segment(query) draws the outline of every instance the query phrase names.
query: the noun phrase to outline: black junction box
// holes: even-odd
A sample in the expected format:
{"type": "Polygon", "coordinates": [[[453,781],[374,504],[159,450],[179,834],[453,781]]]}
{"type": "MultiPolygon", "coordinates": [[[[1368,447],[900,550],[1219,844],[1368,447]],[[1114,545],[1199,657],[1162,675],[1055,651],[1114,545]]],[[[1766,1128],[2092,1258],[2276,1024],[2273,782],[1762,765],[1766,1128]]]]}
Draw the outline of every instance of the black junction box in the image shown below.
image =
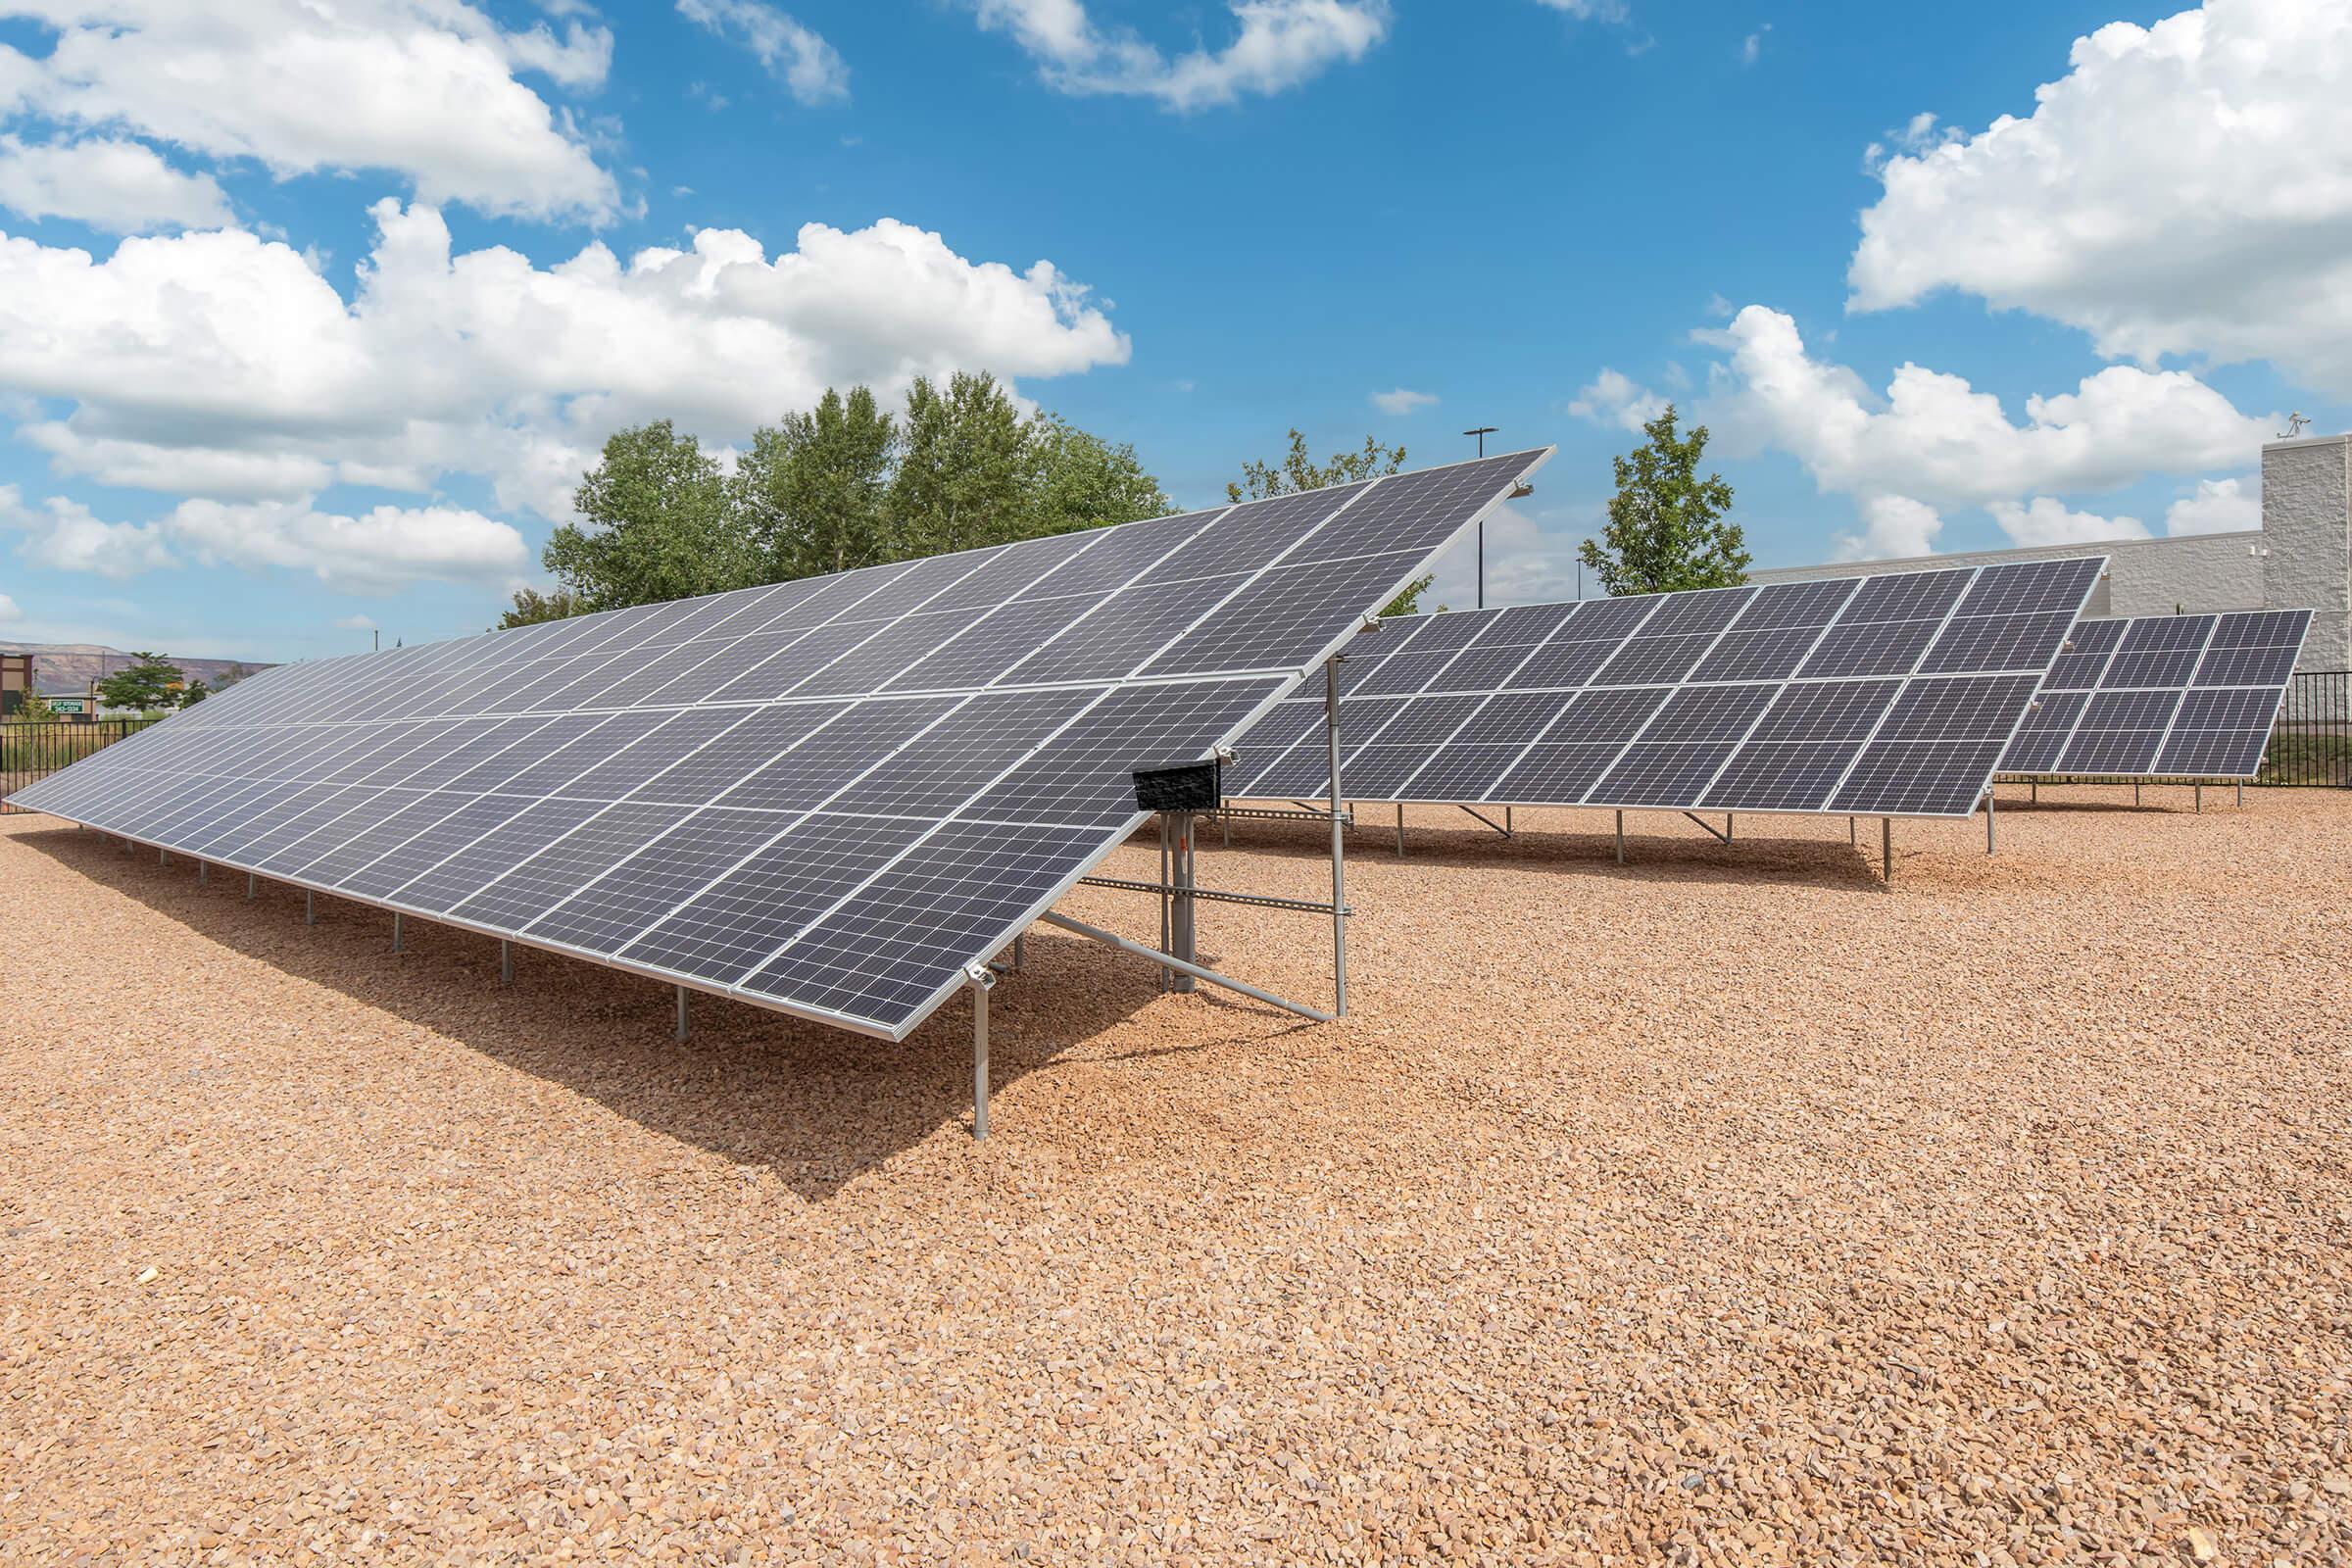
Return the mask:
{"type": "Polygon", "coordinates": [[[1216,810],[1221,804],[1221,763],[1212,760],[1140,767],[1133,772],[1137,808],[1142,810],[1165,812],[1203,812],[1216,810]]]}

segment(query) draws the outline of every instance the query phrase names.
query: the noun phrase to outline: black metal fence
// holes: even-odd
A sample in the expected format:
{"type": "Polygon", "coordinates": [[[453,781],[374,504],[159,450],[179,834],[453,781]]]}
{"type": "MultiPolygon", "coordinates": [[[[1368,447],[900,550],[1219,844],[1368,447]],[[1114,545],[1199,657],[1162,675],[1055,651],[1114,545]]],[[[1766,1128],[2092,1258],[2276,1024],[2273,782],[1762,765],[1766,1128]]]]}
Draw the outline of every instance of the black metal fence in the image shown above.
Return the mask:
{"type": "Polygon", "coordinates": [[[48,722],[0,722],[0,799],[103,748],[128,736],[160,720],[145,718],[110,719],[80,723],[63,718],[48,722]]]}
{"type": "Polygon", "coordinates": [[[2268,785],[2352,788],[2352,671],[2298,672],[2290,683],[2257,783],[2268,785]]]}

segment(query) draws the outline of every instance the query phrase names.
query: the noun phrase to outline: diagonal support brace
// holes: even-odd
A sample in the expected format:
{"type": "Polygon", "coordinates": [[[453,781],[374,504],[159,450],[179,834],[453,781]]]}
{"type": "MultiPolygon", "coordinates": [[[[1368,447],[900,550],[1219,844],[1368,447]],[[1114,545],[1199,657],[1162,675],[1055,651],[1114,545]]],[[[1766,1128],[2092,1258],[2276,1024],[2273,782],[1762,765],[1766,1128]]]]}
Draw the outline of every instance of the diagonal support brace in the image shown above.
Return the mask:
{"type": "Polygon", "coordinates": [[[1457,808],[1475,819],[1507,839],[1515,837],[1514,828],[1507,822],[1498,824],[1471,807],[1464,805],[1457,808]]]}
{"type": "Polygon", "coordinates": [[[1292,1002],[1196,963],[1190,963],[1111,932],[1050,910],[1040,917],[1048,923],[1194,977],[1316,1021],[1333,1021],[1334,1014],[1292,1002]]]}
{"type": "Polygon", "coordinates": [[[1711,825],[1691,811],[1686,810],[1681,813],[1721,843],[1729,844],[1733,841],[1730,832],[1716,830],[1711,825]]]}

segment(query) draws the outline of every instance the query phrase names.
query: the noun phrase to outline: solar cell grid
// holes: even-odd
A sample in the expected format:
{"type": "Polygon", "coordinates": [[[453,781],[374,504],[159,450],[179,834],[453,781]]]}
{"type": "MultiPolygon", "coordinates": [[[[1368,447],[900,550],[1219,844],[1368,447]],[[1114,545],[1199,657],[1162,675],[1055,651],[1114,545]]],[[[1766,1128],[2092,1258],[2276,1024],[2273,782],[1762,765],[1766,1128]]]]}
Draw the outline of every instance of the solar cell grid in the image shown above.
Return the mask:
{"type": "Polygon", "coordinates": [[[1426,691],[1486,694],[1503,684],[1534,650],[1526,645],[1491,645],[1483,639],[1452,658],[1429,680],[1426,691]]]}
{"type": "Polygon", "coordinates": [[[1704,657],[1719,635],[1713,632],[1652,637],[1645,632],[1628,641],[1591,679],[1593,685],[1634,685],[1679,681],[1704,657]]]}
{"type": "Polygon", "coordinates": [[[1408,781],[1429,759],[1431,752],[1427,745],[1411,745],[1377,742],[1359,748],[1343,761],[1343,777],[1351,789],[1361,789],[1366,796],[1376,799],[1389,799],[1408,781]]]}
{"type": "Polygon", "coordinates": [[[1820,638],[1820,627],[1796,626],[1748,631],[1727,631],[1691,672],[1693,681],[1782,680],[1794,673],[1820,638]]]}
{"type": "MultiPolygon", "coordinates": [[[[1397,788],[1403,800],[1903,814],[1967,815],[1981,802],[2001,750],[2014,738],[2104,564],[2098,559],[1904,573],[1417,617],[1400,649],[1347,689],[1342,790],[1380,800],[1401,762],[1383,749],[1410,744],[1431,754],[1397,788]],[[1396,727],[1375,704],[1404,692],[1471,696],[1483,686],[1489,699],[1440,736],[1396,727]],[[1548,634],[1506,646],[1496,640],[1511,615],[1548,634]],[[1466,648],[1434,674],[1429,667],[1433,638],[1466,648]]],[[[1267,737],[1265,756],[1228,777],[1229,793],[1318,793],[1327,787],[1317,735],[1303,712],[1267,737]]]]}
{"type": "Polygon", "coordinates": [[[2293,673],[2301,653],[2299,645],[2209,648],[2195,673],[2194,684],[2201,686],[2251,686],[2282,689],[2293,673]]]}
{"type": "Polygon", "coordinates": [[[866,818],[821,813],[796,823],[786,834],[701,891],[621,950],[622,957],[707,981],[732,981],[764,960],[792,937],[926,833],[928,825],[905,818],[866,818]]]}
{"type": "Polygon", "coordinates": [[[1730,743],[1642,743],[1632,745],[1592,791],[1626,806],[1682,807],[1697,803],[1736,748],[1730,743]]]}
{"type": "Polygon", "coordinates": [[[1160,676],[1302,665],[1317,659],[1330,638],[1318,634],[1310,609],[1332,597],[1342,602],[1383,604],[1401,590],[1428,558],[1418,549],[1270,568],[1219,608],[1219,613],[1143,666],[1139,673],[1160,676]]]}
{"type": "Polygon", "coordinates": [[[1859,580],[1849,578],[1808,582],[1768,584],[1759,590],[1740,612],[1735,628],[1742,632],[1829,625],[1857,590],[1859,580]]]}
{"type": "Polygon", "coordinates": [[[2256,775],[2310,623],[2307,610],[2084,620],[2069,636],[2074,650],[2054,662],[2034,714],[2002,759],[2002,771],[2016,775],[2078,774],[2149,777],[2244,778],[2256,775]]]}
{"type": "MultiPolygon", "coordinates": [[[[1141,762],[1204,756],[1257,718],[1446,545],[1495,507],[1548,453],[1522,453],[1296,496],[463,639],[273,670],[24,794],[102,828],[162,823],[222,862],[716,988],[870,1033],[902,1037],[1020,924],[1137,821],[1128,772],[1141,762]]],[[[1431,708],[1404,734],[1440,726],[1431,708]]]]}
{"type": "Polygon", "coordinates": [[[693,813],[522,928],[531,936],[601,954],[614,954],[744,859],[779,837],[798,818],[787,812],[712,808],[693,813]]]}
{"type": "Polygon", "coordinates": [[[1642,742],[1729,742],[1742,737],[1777,694],[1770,686],[1690,687],[1676,692],[1640,735],[1642,742]]]}
{"type": "Polygon", "coordinates": [[[1551,642],[1539,647],[1513,671],[1511,686],[1526,689],[1573,689],[1582,687],[1612,655],[1617,645],[1604,639],[1576,639],[1551,642]]]}
{"type": "Polygon", "coordinates": [[[1730,626],[1755,596],[1757,589],[1745,587],[1664,595],[1656,611],[1641,628],[1642,637],[1720,632],[1730,626]]]}

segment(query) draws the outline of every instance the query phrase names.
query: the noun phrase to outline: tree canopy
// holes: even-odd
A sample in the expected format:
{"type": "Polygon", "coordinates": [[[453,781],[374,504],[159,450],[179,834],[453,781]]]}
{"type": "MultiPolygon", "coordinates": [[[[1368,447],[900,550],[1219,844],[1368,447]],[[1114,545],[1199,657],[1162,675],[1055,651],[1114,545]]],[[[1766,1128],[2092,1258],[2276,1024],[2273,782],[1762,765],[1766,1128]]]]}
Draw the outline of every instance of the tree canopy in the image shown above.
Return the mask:
{"type": "Polygon", "coordinates": [[[542,557],[559,585],[552,591],[519,589],[500,624],[512,627],[587,612],[674,599],[1153,516],[1172,510],[1167,498],[1128,445],[1108,443],[1051,414],[1025,414],[993,375],[956,372],[942,384],[918,377],[899,415],[884,411],[869,389],[828,390],[814,408],[757,430],[730,474],[666,419],[617,431],[573,496],[579,520],[558,526],[542,557]]]}
{"type": "MultiPolygon", "coordinates": [[[[1241,480],[1227,483],[1229,501],[1257,500],[1394,474],[1400,469],[1407,454],[1403,447],[1384,448],[1368,434],[1361,451],[1337,453],[1324,463],[1313,462],[1301,431],[1291,428],[1287,453],[1275,464],[1245,462],[1241,480]]],[[[1420,597],[1433,583],[1435,574],[1425,574],[1412,581],[1381,612],[1386,617],[1418,613],[1420,597]]]]}
{"type": "Polygon", "coordinates": [[[126,710],[149,711],[175,706],[183,673],[181,668],[155,652],[133,651],[131,664],[105,677],[98,684],[99,699],[106,707],[126,710]]]}
{"type": "Polygon", "coordinates": [[[1361,452],[1343,452],[1318,465],[1311,459],[1303,434],[1295,427],[1288,432],[1289,449],[1279,463],[1246,462],[1241,481],[1227,483],[1228,498],[1234,502],[1266,498],[1392,474],[1399,471],[1406,455],[1404,447],[1385,448],[1368,434],[1361,452]]]}
{"type": "Polygon", "coordinates": [[[1616,489],[1600,540],[1585,540],[1579,554],[1612,595],[1642,594],[1734,586],[1744,581],[1751,559],[1739,524],[1725,520],[1734,490],[1718,473],[1696,476],[1709,433],[1703,424],[1678,437],[1676,409],[1671,405],[1643,426],[1645,442],[1629,456],[1612,459],[1616,489]]]}

